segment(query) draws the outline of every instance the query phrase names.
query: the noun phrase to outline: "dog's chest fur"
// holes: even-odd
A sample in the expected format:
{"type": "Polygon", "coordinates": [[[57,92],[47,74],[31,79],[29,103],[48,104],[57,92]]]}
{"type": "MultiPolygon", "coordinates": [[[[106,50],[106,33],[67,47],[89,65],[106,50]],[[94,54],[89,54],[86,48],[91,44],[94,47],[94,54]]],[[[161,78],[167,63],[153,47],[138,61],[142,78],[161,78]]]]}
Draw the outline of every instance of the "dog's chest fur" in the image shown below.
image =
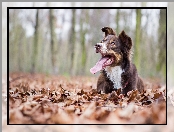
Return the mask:
{"type": "Polygon", "coordinates": [[[121,75],[123,72],[122,68],[120,67],[122,66],[117,66],[113,67],[107,66],[105,69],[107,77],[111,80],[109,81],[112,81],[114,85],[114,87],[113,85],[114,89],[117,89],[122,88],[121,79],[121,75]]]}

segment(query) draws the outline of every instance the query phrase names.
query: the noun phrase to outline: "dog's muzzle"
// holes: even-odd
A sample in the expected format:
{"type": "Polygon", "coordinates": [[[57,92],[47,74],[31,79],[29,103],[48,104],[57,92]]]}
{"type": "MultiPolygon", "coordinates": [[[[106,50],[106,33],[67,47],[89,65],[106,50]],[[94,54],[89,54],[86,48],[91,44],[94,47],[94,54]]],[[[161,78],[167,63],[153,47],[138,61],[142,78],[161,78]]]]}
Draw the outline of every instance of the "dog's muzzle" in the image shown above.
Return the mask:
{"type": "Polygon", "coordinates": [[[97,54],[98,53],[100,52],[101,54],[101,52],[105,53],[107,49],[105,43],[98,43],[94,46],[97,54]]]}
{"type": "Polygon", "coordinates": [[[94,47],[96,51],[96,53],[99,53],[101,49],[102,45],[102,43],[97,43],[94,47]]]}

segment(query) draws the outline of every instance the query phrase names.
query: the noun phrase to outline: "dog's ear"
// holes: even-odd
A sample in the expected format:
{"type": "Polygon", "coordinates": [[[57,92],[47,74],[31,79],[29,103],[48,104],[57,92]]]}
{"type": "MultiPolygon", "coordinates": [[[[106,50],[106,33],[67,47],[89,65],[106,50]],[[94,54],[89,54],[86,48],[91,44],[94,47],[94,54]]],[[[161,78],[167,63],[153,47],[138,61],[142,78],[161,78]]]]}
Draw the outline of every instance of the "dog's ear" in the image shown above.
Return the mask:
{"type": "Polygon", "coordinates": [[[130,37],[126,35],[126,32],[125,34],[124,29],[119,35],[118,37],[121,42],[121,46],[122,44],[126,49],[130,50],[132,46],[132,41],[130,37]]]}
{"type": "Polygon", "coordinates": [[[101,29],[104,33],[105,31],[105,37],[108,35],[116,35],[116,34],[113,30],[112,28],[108,27],[104,27],[101,29]]]}

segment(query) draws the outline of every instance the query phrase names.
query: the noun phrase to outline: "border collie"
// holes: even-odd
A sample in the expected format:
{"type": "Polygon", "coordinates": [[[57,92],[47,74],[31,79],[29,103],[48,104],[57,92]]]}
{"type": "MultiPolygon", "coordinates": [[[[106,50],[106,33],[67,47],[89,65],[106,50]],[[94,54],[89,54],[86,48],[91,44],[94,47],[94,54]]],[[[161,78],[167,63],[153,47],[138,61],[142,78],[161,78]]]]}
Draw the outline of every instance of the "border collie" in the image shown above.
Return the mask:
{"type": "Polygon", "coordinates": [[[104,92],[105,93],[110,93],[115,90],[121,88],[121,93],[126,95],[129,91],[133,90],[138,89],[139,92],[143,92],[144,86],[143,82],[139,76],[138,76],[136,67],[135,66],[131,61],[131,55],[132,41],[130,37],[123,31],[117,36],[113,29],[109,27],[104,27],[101,29],[104,33],[105,31],[105,36],[101,42],[96,44],[94,47],[95,47],[96,53],[100,53],[101,54],[101,58],[96,64],[93,68],[90,69],[90,72],[94,74],[99,71],[101,73],[98,79],[97,85],[97,89],[98,93],[104,92]]]}

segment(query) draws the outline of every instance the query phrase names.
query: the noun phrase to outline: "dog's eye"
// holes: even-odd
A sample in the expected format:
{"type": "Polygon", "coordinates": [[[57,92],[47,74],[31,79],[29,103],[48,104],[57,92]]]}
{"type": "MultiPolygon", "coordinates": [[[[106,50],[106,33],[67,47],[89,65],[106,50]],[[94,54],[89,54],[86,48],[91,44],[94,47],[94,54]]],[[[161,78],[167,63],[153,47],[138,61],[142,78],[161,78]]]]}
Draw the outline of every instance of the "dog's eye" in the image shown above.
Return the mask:
{"type": "Polygon", "coordinates": [[[105,41],[103,40],[100,42],[103,43],[105,41]]]}
{"type": "Polygon", "coordinates": [[[111,45],[115,45],[115,42],[112,42],[111,45]]]}

